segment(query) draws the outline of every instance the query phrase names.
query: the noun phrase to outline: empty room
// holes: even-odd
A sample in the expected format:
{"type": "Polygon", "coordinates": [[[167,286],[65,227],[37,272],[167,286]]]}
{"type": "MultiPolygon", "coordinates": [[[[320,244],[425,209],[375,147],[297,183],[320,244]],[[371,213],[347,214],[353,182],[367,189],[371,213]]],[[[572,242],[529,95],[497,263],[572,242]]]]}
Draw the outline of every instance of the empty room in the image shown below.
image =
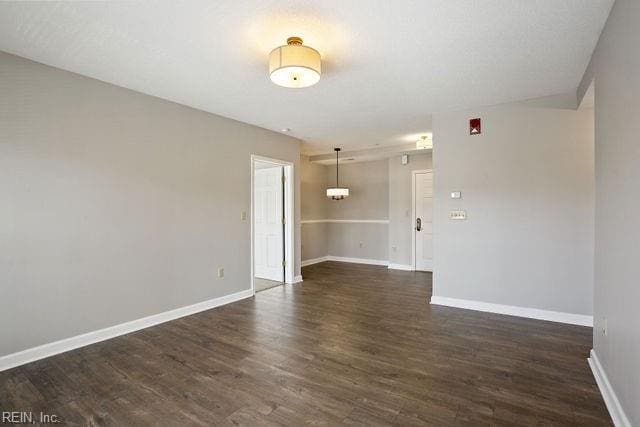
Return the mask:
{"type": "Polygon", "coordinates": [[[633,0],[352,0],[0,1],[0,425],[354,425],[521,426],[528,425],[640,427],[640,265],[638,258],[640,191],[640,2],[633,0]]]}

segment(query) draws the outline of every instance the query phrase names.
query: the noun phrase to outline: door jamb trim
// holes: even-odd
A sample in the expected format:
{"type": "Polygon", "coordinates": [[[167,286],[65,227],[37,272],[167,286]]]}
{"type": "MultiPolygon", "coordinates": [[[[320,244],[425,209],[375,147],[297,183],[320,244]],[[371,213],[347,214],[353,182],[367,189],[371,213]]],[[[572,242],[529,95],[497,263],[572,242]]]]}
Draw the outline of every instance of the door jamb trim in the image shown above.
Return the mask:
{"type": "Polygon", "coordinates": [[[285,236],[285,283],[294,283],[295,253],[294,245],[295,239],[295,208],[294,204],[295,200],[294,163],[278,159],[270,158],[252,154],[250,166],[251,182],[250,180],[251,191],[250,210],[249,214],[250,222],[250,244],[251,248],[250,253],[250,271],[251,275],[250,280],[252,293],[255,295],[255,289],[254,276],[255,272],[254,257],[254,217],[253,213],[254,209],[254,196],[255,164],[257,161],[265,163],[271,163],[278,166],[283,166],[285,177],[285,181],[283,198],[285,202],[285,208],[283,212],[285,216],[285,228],[284,232],[285,236]]]}

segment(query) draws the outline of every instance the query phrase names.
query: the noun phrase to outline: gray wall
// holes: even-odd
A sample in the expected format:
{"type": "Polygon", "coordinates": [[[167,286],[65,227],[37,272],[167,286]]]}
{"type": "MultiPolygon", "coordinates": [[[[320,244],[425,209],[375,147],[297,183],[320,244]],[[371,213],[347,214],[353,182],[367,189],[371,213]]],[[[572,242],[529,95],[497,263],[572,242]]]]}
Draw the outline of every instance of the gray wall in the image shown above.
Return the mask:
{"type": "Polygon", "coordinates": [[[376,223],[328,223],[328,230],[329,241],[328,250],[328,254],[332,256],[367,259],[372,260],[387,261],[388,257],[387,247],[388,245],[388,224],[376,223]]]}
{"type": "MultiPolygon", "coordinates": [[[[340,201],[334,201],[327,198],[328,204],[328,219],[350,219],[387,220],[389,204],[388,195],[388,159],[374,161],[340,164],[340,187],[349,187],[350,197],[340,201]]],[[[327,175],[327,185],[334,186],[336,177],[336,166],[326,166],[325,170],[327,175]]]]}
{"type": "Polygon", "coordinates": [[[328,238],[328,230],[329,224],[322,222],[318,223],[303,223],[301,228],[302,232],[301,236],[302,240],[301,247],[303,261],[326,257],[329,253],[328,238]]]}
{"type": "Polygon", "coordinates": [[[301,155],[300,159],[301,175],[301,220],[310,220],[327,219],[329,205],[326,197],[327,181],[327,177],[326,166],[319,164],[311,163],[308,156],[301,155]]]}
{"type": "Polygon", "coordinates": [[[592,111],[581,111],[504,106],[471,111],[435,114],[433,118],[435,183],[434,250],[434,295],[455,298],[587,315],[592,314],[593,278],[593,186],[593,124],[592,111]],[[468,119],[481,116],[483,128],[482,135],[469,136],[468,119]],[[465,221],[448,221],[448,210],[465,209],[469,218],[465,221]],[[458,200],[449,199],[450,191],[462,191],[463,198],[458,200]]]}
{"type": "Polygon", "coordinates": [[[406,166],[401,164],[401,157],[396,157],[389,159],[389,243],[389,262],[393,264],[412,265],[412,252],[411,248],[413,228],[412,219],[412,181],[412,171],[432,169],[432,157],[430,152],[426,154],[409,154],[409,162],[406,166]]]}
{"type": "MultiPolygon", "coordinates": [[[[388,220],[389,203],[388,194],[388,159],[374,161],[340,164],[340,186],[349,188],[350,196],[344,200],[336,201],[326,198],[328,205],[328,219],[353,220],[388,220]]],[[[329,223],[328,228],[328,254],[334,256],[371,259],[384,261],[388,260],[388,223],[329,223]]],[[[331,186],[335,185],[335,166],[325,167],[327,175],[327,184],[331,186]]]]}
{"type": "MultiPolygon", "coordinates": [[[[301,168],[301,220],[322,220],[327,219],[328,200],[326,196],[326,167],[322,165],[309,162],[309,156],[301,156],[300,164],[301,168]]],[[[324,257],[328,255],[328,224],[323,222],[314,222],[312,223],[302,223],[302,243],[301,247],[302,255],[302,260],[309,260],[324,257]]]]}
{"type": "MultiPolygon", "coordinates": [[[[0,52],[0,344],[0,356],[28,348],[250,288],[250,221],[241,221],[240,211],[250,212],[250,153],[294,162],[297,173],[299,164],[299,140],[12,56],[0,52]],[[216,268],[225,268],[225,278],[217,279],[216,268]]],[[[296,223],[299,235],[299,203],[296,207],[296,223]]],[[[299,272],[299,241],[296,268],[299,272]]]]}
{"type": "MultiPolygon", "coordinates": [[[[335,166],[326,166],[319,164],[310,163],[308,156],[301,156],[302,182],[302,220],[388,220],[389,210],[389,180],[387,159],[365,162],[340,164],[340,185],[349,187],[351,196],[339,202],[326,198],[326,187],[335,185],[335,166]]],[[[388,223],[368,223],[350,222],[346,223],[326,222],[302,223],[302,259],[307,260],[324,257],[328,255],[351,258],[362,258],[385,261],[388,259],[388,223]]]]}
{"type": "Polygon", "coordinates": [[[307,156],[301,156],[302,178],[302,206],[303,220],[319,219],[362,220],[388,220],[389,224],[371,223],[306,223],[302,225],[302,247],[303,261],[329,255],[353,258],[361,258],[388,261],[392,264],[411,265],[411,235],[412,231],[411,216],[412,199],[411,192],[411,171],[432,169],[431,152],[423,154],[410,154],[409,165],[402,165],[400,156],[382,160],[340,164],[340,184],[350,187],[351,197],[341,201],[333,201],[325,197],[325,190],[327,186],[335,185],[335,166],[326,166],[310,163],[307,156]]]}
{"type": "Polygon", "coordinates": [[[632,425],[640,427],[640,311],[637,306],[640,301],[640,267],[639,256],[640,228],[637,217],[640,207],[640,48],[640,3],[636,0],[616,0],[579,91],[583,93],[595,77],[595,152],[596,199],[595,228],[595,248],[594,349],[632,425]],[[606,317],[608,331],[606,337],[602,331],[606,317]]]}

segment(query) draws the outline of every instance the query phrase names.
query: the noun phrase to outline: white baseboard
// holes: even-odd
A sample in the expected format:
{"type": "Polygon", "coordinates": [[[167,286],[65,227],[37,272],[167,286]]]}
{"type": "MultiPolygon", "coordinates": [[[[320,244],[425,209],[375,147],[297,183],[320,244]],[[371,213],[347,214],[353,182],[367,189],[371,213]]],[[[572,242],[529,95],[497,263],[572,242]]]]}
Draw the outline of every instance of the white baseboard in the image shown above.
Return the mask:
{"type": "Polygon", "coordinates": [[[327,258],[328,261],[344,262],[349,263],[357,263],[362,264],[377,265],[388,266],[388,261],[386,260],[367,259],[361,258],[342,257],[334,256],[329,255],[327,258]]]}
{"type": "Polygon", "coordinates": [[[253,290],[249,289],[239,292],[153,315],[80,335],[35,347],[0,357],[0,371],[2,371],[44,358],[126,334],[169,321],[244,299],[254,295],[253,290]]]}
{"type": "Polygon", "coordinates": [[[481,311],[528,318],[585,326],[593,326],[593,316],[568,313],[531,308],[505,305],[453,298],[433,296],[431,298],[431,304],[481,311]]]}
{"type": "Polygon", "coordinates": [[[404,264],[398,264],[390,263],[389,265],[388,263],[388,268],[391,269],[407,271],[414,271],[414,269],[412,265],[404,264]]]}
{"type": "Polygon", "coordinates": [[[375,265],[389,266],[389,268],[393,268],[403,270],[407,269],[412,271],[413,269],[410,265],[391,264],[386,260],[367,259],[363,258],[342,257],[329,255],[329,256],[322,257],[313,259],[305,260],[301,262],[301,266],[306,266],[322,262],[329,261],[364,264],[375,265]],[[395,266],[397,267],[391,267],[391,265],[395,266]]]}
{"type": "Polygon", "coordinates": [[[303,278],[302,275],[297,275],[299,276],[295,276],[293,281],[292,284],[296,284],[297,283],[303,282],[303,278]]]}
{"type": "Polygon", "coordinates": [[[594,349],[590,350],[590,357],[587,359],[597,384],[604,400],[613,422],[616,427],[631,427],[631,423],[626,415],[618,398],[608,379],[606,373],[603,369],[601,364],[594,349]]]}
{"type": "Polygon", "coordinates": [[[328,261],[329,256],[324,256],[326,257],[321,257],[313,259],[304,260],[300,263],[302,267],[318,263],[328,261]]]}

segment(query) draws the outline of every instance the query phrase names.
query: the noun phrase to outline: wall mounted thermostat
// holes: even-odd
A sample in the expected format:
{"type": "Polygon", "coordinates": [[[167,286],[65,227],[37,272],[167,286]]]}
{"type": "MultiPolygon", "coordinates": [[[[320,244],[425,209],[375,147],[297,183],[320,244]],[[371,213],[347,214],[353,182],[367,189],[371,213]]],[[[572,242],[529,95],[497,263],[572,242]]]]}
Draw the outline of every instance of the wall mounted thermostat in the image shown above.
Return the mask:
{"type": "Polygon", "coordinates": [[[403,165],[407,165],[409,162],[409,156],[406,154],[404,154],[401,159],[402,166],[403,165]]]}

